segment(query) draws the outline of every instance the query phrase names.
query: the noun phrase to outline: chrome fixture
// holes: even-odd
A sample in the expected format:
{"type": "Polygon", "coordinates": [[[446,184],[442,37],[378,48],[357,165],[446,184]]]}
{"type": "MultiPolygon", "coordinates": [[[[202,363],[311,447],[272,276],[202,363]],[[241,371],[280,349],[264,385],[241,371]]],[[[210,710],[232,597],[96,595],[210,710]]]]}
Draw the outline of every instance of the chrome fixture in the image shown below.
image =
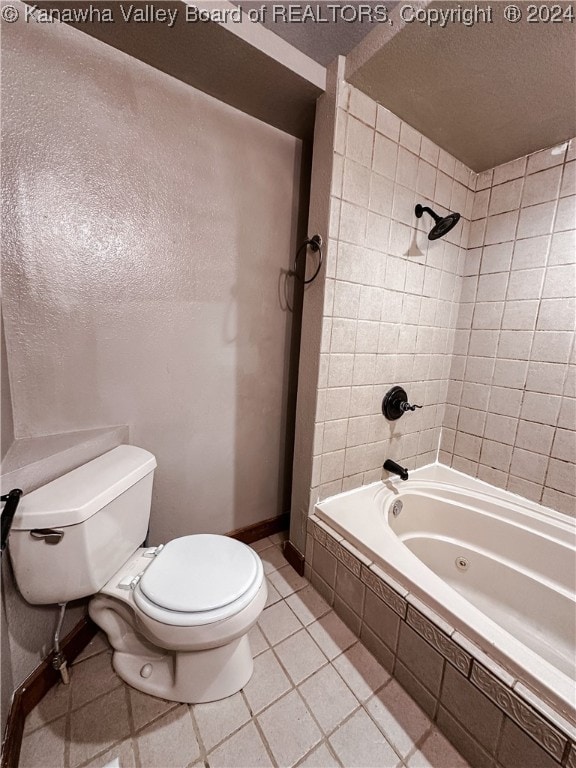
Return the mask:
{"type": "Polygon", "coordinates": [[[401,386],[393,386],[386,394],[382,402],[382,414],[389,420],[396,420],[408,411],[413,411],[424,406],[409,403],[406,391],[401,386]]]}
{"type": "Polygon", "coordinates": [[[449,232],[458,222],[460,218],[460,213],[449,213],[446,217],[442,217],[435,213],[430,207],[417,204],[415,208],[415,214],[417,218],[421,218],[424,212],[429,213],[435,221],[435,225],[429,233],[427,239],[432,240],[439,239],[449,232]]]}
{"type": "Polygon", "coordinates": [[[391,473],[396,474],[404,481],[408,480],[409,474],[407,468],[402,467],[394,461],[388,458],[383,465],[383,469],[384,469],[391,473]]]}

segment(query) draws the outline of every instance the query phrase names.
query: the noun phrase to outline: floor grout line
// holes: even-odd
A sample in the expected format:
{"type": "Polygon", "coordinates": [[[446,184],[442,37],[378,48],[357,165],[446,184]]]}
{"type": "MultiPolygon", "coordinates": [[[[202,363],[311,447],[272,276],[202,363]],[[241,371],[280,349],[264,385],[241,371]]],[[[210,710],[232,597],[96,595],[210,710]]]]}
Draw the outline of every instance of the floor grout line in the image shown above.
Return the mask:
{"type": "MultiPolygon", "coordinates": [[[[384,666],[376,662],[386,675],[387,680],[373,690],[369,678],[359,671],[369,687],[369,695],[362,701],[345,677],[345,672],[336,666],[337,661],[360,646],[373,657],[357,636],[343,649],[334,634],[333,641],[338,651],[331,659],[319,640],[311,633],[310,628],[331,614],[340,622],[340,618],[329,604],[311,608],[303,601],[305,612],[303,620],[287,601],[292,598],[296,599],[299,593],[309,588],[322,597],[309,581],[305,580],[294,588],[288,584],[285,588],[291,590],[284,595],[278,590],[279,599],[264,609],[268,610],[283,602],[291,615],[296,619],[296,628],[276,643],[270,641],[259,621],[255,625],[259,630],[266,645],[255,657],[256,661],[269,650],[274,662],[286,677],[287,688],[255,713],[244,688],[239,692],[246,710],[247,719],[228,733],[208,750],[193,705],[182,705],[177,702],[170,702],[165,710],[153,716],[137,729],[130,687],[118,679],[118,683],[77,707],[72,706],[73,698],[70,690],[65,712],[28,732],[25,738],[65,717],[64,768],[82,768],[128,741],[137,767],[142,765],[139,746],[139,736],[181,706],[186,706],[198,745],[199,756],[186,765],[190,768],[197,765],[210,766],[210,757],[251,723],[273,766],[278,767],[278,763],[261,721],[263,715],[295,692],[298,699],[305,708],[320,737],[293,765],[297,767],[305,764],[310,756],[323,746],[327,749],[333,761],[340,766],[345,765],[330,741],[333,736],[360,712],[364,712],[388,746],[398,758],[397,768],[404,768],[413,756],[437,729],[427,714],[428,726],[403,757],[388,734],[385,723],[380,724],[368,707],[369,703],[380,696],[392,682],[392,675],[384,666]],[[83,762],[71,764],[72,716],[118,689],[121,684],[124,688],[129,732],[114,742],[105,745],[83,762]],[[352,697],[353,709],[337,723],[324,729],[302,689],[313,677],[330,666],[352,697]],[[322,663],[296,684],[278,653],[278,648],[303,630],[322,657],[322,663]]],[[[110,654],[110,649],[101,649],[77,662],[72,666],[78,666],[105,653],[110,654]]],[[[272,542],[258,553],[264,554],[273,547],[281,551],[281,543],[272,542]]],[[[288,562],[265,574],[268,582],[270,575],[282,570],[288,562]]]]}

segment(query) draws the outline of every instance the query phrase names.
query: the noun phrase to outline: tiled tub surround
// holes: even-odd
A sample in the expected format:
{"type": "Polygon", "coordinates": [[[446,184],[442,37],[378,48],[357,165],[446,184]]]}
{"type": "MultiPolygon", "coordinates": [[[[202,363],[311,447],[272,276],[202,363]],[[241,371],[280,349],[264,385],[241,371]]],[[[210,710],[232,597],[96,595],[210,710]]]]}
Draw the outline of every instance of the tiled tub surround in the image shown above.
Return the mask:
{"type": "Polygon", "coordinates": [[[358,90],[339,80],[337,85],[322,328],[317,387],[310,489],[292,510],[291,541],[304,553],[307,518],[318,500],[381,479],[383,460],[391,457],[412,470],[437,460],[462,472],[571,516],[576,511],[576,364],[574,338],[576,281],[575,198],[576,139],[477,175],[358,90]],[[414,217],[414,203],[426,203],[442,215],[453,209],[462,213],[461,222],[444,238],[430,243],[426,237],[431,219],[414,217]],[[383,396],[393,384],[403,384],[411,401],[425,406],[395,422],[385,421],[380,410],[383,396]]]}
{"type": "Polygon", "coordinates": [[[576,364],[574,344],[576,305],[576,140],[523,157],[477,176],[449,390],[441,442],[440,460],[462,471],[572,516],[576,511],[576,364]]]}
{"type": "Polygon", "coordinates": [[[471,764],[483,768],[551,768],[559,765],[572,767],[576,765],[576,728],[473,643],[398,581],[340,536],[338,532],[314,515],[308,521],[306,572],[312,583],[364,644],[420,705],[471,764]]]}
{"type": "Polygon", "coordinates": [[[347,627],[314,588],[285,562],[279,547],[280,535],[253,544],[264,560],[269,586],[269,604],[250,636],[255,659],[255,675],[242,692],[220,702],[191,706],[150,697],[123,684],[110,667],[110,648],[100,634],[73,665],[70,687],[54,687],[28,718],[19,768],[137,768],[255,768],[259,766],[300,766],[304,768],[404,768],[469,768],[466,762],[447,741],[435,725],[347,627]]]}
{"type": "Polygon", "coordinates": [[[401,120],[353,87],[340,80],[338,87],[328,234],[323,329],[317,397],[311,500],[321,498],[380,479],[383,459],[393,456],[412,469],[435,461],[444,411],[473,196],[471,171],[401,120]],[[401,382],[412,401],[425,407],[394,423],[382,418],[381,401],[387,390],[401,382]],[[461,222],[442,240],[429,241],[426,236],[433,222],[428,215],[418,221],[413,211],[417,202],[433,207],[441,216],[454,209],[462,214],[461,222]]]}

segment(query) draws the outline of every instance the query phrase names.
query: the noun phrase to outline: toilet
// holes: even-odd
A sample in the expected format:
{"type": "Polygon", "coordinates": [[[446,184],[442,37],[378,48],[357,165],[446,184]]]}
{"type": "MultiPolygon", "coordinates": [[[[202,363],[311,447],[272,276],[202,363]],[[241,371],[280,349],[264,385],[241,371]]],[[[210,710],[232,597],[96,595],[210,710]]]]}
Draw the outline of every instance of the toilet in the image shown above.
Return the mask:
{"type": "Polygon", "coordinates": [[[150,695],[181,702],[198,703],[222,699],[239,691],[252,676],[253,660],[247,634],[265,607],[267,592],[262,563],[257,553],[245,544],[222,535],[200,534],[180,537],[158,547],[142,547],[149,523],[155,456],[142,448],[122,445],[23,497],[12,525],[8,545],[17,585],[24,598],[31,604],[60,604],[90,595],[89,615],[105,632],[113,649],[113,668],[126,683],[150,695]]]}

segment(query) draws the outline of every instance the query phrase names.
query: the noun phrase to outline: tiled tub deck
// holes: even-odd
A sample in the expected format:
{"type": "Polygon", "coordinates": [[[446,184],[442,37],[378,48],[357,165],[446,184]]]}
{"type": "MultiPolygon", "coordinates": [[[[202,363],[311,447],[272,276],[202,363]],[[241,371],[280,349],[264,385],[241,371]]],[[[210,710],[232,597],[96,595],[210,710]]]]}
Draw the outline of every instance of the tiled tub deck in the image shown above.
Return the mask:
{"type": "MultiPolygon", "coordinates": [[[[100,634],[72,666],[71,685],[54,687],[27,719],[19,768],[255,768],[259,766],[321,768],[468,768],[468,764],[443,736],[436,725],[370,653],[306,579],[300,578],[282,556],[279,535],[253,545],[262,556],[269,586],[268,606],[250,636],[255,659],[255,673],[243,691],[221,702],[192,706],[152,698],[125,685],[112,670],[110,648],[100,634]]],[[[504,762],[506,768],[517,764],[504,762]]]]}
{"type": "Polygon", "coordinates": [[[475,768],[576,768],[576,729],[434,612],[363,555],[314,514],[308,521],[305,575],[364,645],[404,688],[475,768]]]}

